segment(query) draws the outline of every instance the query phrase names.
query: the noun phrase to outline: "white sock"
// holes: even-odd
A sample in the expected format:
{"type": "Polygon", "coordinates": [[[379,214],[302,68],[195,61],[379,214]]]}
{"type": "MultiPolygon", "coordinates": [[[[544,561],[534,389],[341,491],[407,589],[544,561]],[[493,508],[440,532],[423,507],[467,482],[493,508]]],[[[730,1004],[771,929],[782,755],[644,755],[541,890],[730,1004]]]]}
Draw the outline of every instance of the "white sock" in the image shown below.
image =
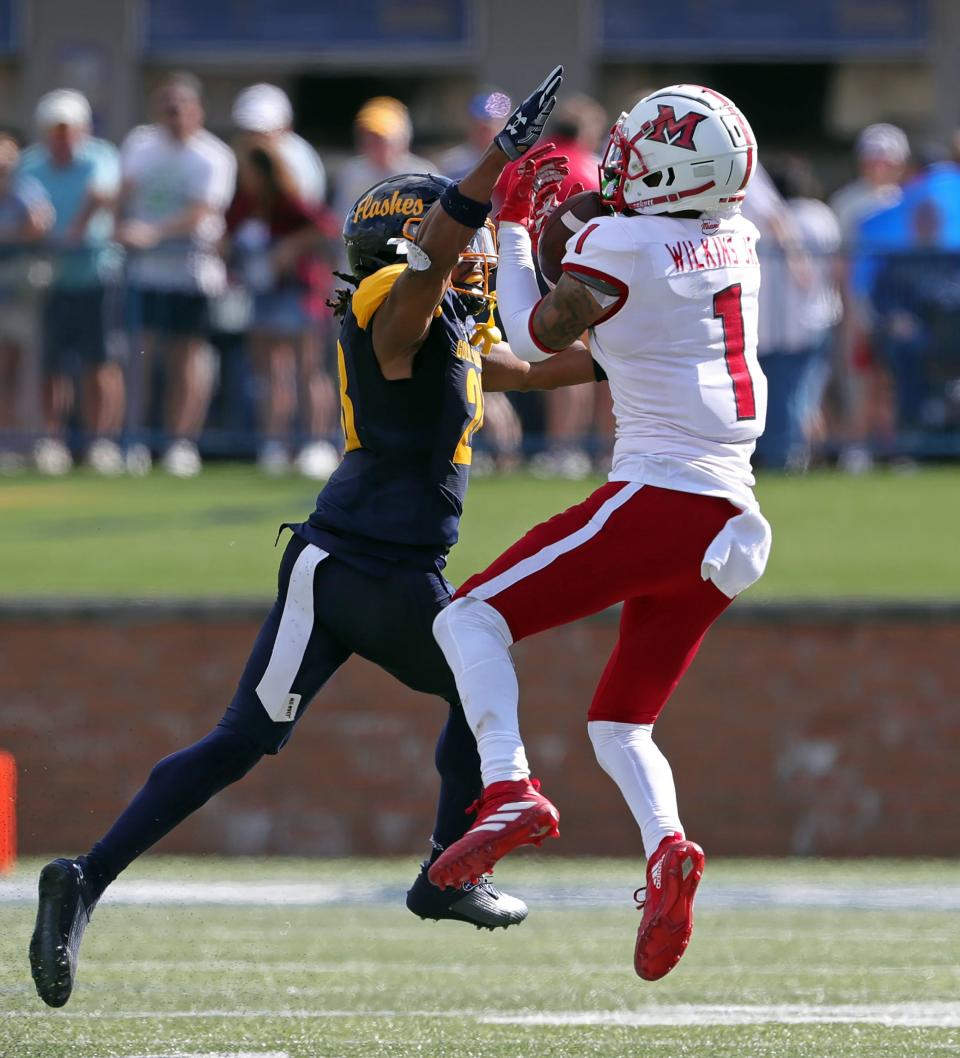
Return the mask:
{"type": "Polygon", "coordinates": [[[587,726],[598,762],[619,787],[641,831],[646,857],[650,859],[664,837],[684,832],[679,818],[675,786],[670,765],[652,739],[653,724],[644,725],[604,721],[590,721],[587,726]]]}
{"type": "Polygon", "coordinates": [[[477,740],[484,787],[499,781],[529,778],[530,773],[518,725],[518,684],[509,649],[513,640],[506,622],[496,609],[481,600],[467,597],[454,601],[436,617],[433,627],[434,634],[454,675],[467,721],[477,740]]]}

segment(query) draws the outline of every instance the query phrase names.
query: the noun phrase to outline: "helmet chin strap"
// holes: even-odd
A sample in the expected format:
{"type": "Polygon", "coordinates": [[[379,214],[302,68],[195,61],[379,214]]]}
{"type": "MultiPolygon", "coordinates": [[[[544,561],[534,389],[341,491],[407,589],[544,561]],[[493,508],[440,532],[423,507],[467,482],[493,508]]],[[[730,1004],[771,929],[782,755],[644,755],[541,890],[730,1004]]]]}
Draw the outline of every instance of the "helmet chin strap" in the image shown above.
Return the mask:
{"type": "Polygon", "coordinates": [[[477,323],[473,334],[470,339],[470,345],[480,350],[481,356],[487,356],[493,345],[499,344],[502,340],[502,333],[496,325],[494,313],[496,306],[496,292],[491,292],[488,296],[487,300],[489,311],[486,321],[477,323]]]}

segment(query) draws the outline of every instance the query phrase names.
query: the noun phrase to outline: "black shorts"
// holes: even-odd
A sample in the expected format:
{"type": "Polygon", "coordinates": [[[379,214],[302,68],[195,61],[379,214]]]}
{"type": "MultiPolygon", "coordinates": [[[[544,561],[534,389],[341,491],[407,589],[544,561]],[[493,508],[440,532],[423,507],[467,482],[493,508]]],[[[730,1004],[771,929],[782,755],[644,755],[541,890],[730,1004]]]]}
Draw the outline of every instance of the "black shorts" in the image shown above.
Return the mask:
{"type": "Polygon", "coordinates": [[[51,289],[44,300],[42,310],[44,369],[47,374],[60,374],[71,373],[78,367],[91,367],[119,357],[121,345],[117,340],[117,328],[111,316],[115,309],[114,290],[100,286],[73,290],[51,289]]]}
{"type": "Polygon", "coordinates": [[[286,742],[312,699],[351,653],[368,659],[417,692],[438,695],[459,708],[456,683],[432,632],[433,619],[451,601],[452,587],[437,573],[399,568],[386,577],[375,577],[352,567],[295,535],[287,544],[278,575],[278,597],[259,634],[235,695],[221,723],[257,743],[266,753],[276,753],[286,742]]]}
{"type": "Polygon", "coordinates": [[[210,331],[210,299],[204,294],[146,289],[131,290],[133,323],[143,330],[162,336],[181,338],[204,338],[210,331]]]}

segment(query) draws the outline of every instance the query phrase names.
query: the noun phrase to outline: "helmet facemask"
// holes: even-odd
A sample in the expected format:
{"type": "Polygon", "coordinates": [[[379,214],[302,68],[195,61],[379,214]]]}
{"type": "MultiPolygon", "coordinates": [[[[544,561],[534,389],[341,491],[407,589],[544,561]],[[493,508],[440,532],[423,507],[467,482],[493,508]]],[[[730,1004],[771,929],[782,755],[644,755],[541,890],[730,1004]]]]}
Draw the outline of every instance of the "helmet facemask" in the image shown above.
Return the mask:
{"type": "Polygon", "coordinates": [[[628,113],[622,112],[612,128],[606,150],[599,166],[599,181],[600,195],[604,204],[611,206],[615,212],[622,212],[627,208],[624,197],[624,186],[627,179],[642,176],[648,171],[641,154],[625,134],[623,126],[628,113]],[[630,163],[635,154],[638,165],[636,173],[629,173],[630,163]]]}
{"type": "Polygon", "coordinates": [[[480,279],[479,283],[467,283],[463,280],[451,280],[451,289],[466,299],[470,308],[476,313],[488,309],[492,311],[495,300],[492,280],[498,266],[499,258],[496,229],[489,219],[474,233],[460,257],[460,264],[471,263],[474,267],[468,276],[479,275],[480,279]]]}
{"type": "MultiPolygon", "coordinates": [[[[476,231],[461,254],[458,265],[469,263],[474,266],[468,276],[479,275],[478,283],[468,283],[463,280],[451,279],[450,288],[463,298],[472,312],[479,313],[485,310],[492,311],[495,301],[495,294],[492,281],[499,259],[496,229],[489,219],[476,231]]],[[[390,241],[395,244],[398,256],[406,256],[409,244],[416,242],[416,236],[422,218],[415,217],[407,220],[403,228],[403,238],[390,241]]]]}

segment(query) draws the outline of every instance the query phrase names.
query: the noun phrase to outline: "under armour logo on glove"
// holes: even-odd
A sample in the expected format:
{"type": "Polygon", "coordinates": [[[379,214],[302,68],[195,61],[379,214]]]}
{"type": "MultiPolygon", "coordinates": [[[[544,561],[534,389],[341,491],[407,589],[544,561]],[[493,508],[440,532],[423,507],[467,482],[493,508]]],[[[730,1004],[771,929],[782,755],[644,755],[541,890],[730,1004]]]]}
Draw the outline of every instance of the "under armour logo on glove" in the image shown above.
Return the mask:
{"type": "Polygon", "coordinates": [[[541,135],[545,124],[556,103],[556,94],[562,82],[563,66],[556,67],[538,87],[525,99],[521,102],[508,121],[504,128],[495,138],[494,143],[512,160],[519,158],[535,144],[541,135]]]}

